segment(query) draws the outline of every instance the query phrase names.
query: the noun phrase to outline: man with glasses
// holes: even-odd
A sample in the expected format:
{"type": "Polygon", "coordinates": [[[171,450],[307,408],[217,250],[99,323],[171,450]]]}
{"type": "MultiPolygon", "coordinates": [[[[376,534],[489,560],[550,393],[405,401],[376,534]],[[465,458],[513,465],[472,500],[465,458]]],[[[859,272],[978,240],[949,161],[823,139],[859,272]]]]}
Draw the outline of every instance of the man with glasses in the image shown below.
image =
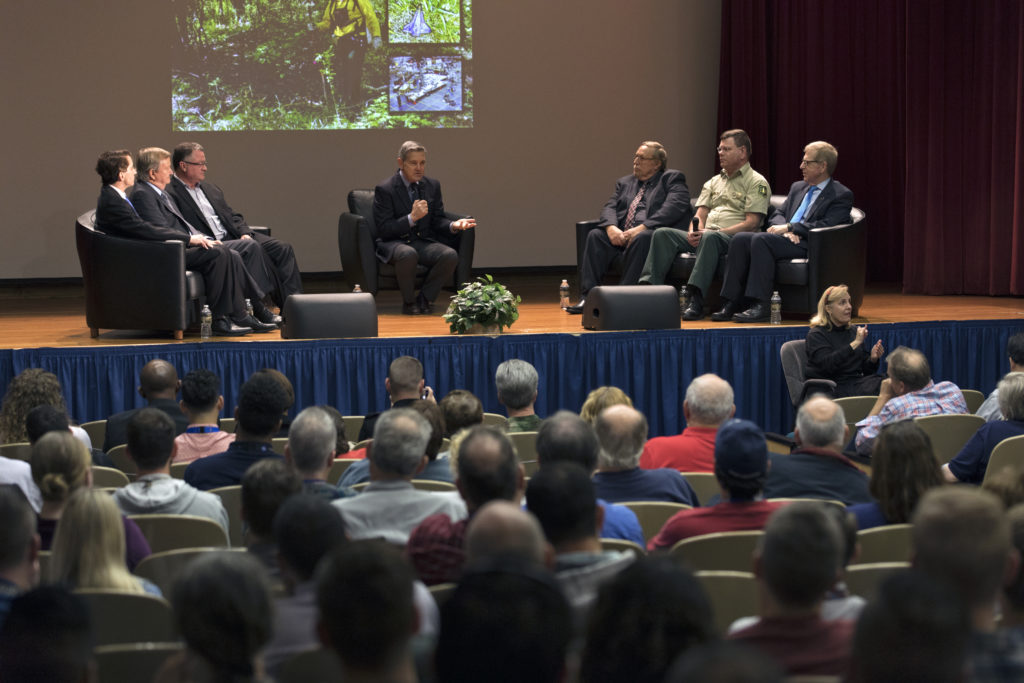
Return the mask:
{"type": "MultiPolygon", "coordinates": [[[[241,214],[236,212],[227,204],[222,189],[205,180],[208,165],[203,147],[196,142],[185,142],[176,146],[172,153],[173,178],[166,189],[174,198],[188,224],[240,254],[247,270],[264,293],[272,296],[275,304],[282,308],[288,296],[302,291],[300,275],[292,246],[285,242],[252,230],[241,214]]],[[[281,319],[266,309],[256,311],[256,317],[261,323],[280,324],[281,319]]]]}
{"type": "Polygon", "coordinates": [[[624,261],[620,285],[636,285],[650,248],[652,235],[663,226],[680,227],[687,225],[694,214],[684,173],[667,168],[667,150],[657,141],[644,141],[633,157],[633,173],[618,180],[613,194],[602,210],[599,227],[588,232],[583,258],[580,288],[582,298],[577,304],[566,309],[569,313],[582,313],[588,291],[600,284],[610,265],[621,257],[624,261]]]}
{"type": "Polygon", "coordinates": [[[765,232],[741,233],[735,235],[729,246],[726,269],[721,293],[723,304],[720,310],[712,314],[712,320],[751,323],[768,321],[770,316],[769,299],[771,295],[776,261],[806,257],[808,250],[807,241],[809,230],[818,227],[839,225],[850,222],[850,211],[853,205],[853,192],[831,177],[837,162],[837,149],[823,140],[807,144],[800,166],[803,180],[793,183],[783,207],[772,209],[768,219],[769,226],[765,232]]]}
{"type": "Polygon", "coordinates": [[[683,320],[698,320],[704,317],[703,297],[707,292],[721,259],[725,254],[734,235],[759,229],[769,206],[770,187],[766,179],[751,168],[748,160],[751,152],[750,138],[743,130],[733,129],[722,133],[717,150],[722,171],[705,183],[696,204],[697,229],[688,233],[678,229],[658,229],[652,238],[650,251],[639,279],[641,283],[662,284],[677,255],[683,252],[696,253],[696,262],[687,284],[690,302],[683,316],[683,320]]]}

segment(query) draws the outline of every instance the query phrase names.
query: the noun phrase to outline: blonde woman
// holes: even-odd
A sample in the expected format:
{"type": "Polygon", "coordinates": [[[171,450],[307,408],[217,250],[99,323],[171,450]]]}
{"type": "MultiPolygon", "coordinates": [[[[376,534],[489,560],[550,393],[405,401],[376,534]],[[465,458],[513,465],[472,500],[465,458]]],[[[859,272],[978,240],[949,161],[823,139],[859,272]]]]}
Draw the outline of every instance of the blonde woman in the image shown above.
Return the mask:
{"type": "Polygon", "coordinates": [[[129,573],[124,563],[125,549],[125,535],[121,514],[109,494],[84,487],[76,490],[69,498],[63,510],[53,544],[49,579],[56,583],[63,583],[73,588],[97,588],[160,595],[160,590],[154,585],[129,573]]]}
{"type": "Polygon", "coordinates": [[[608,407],[615,405],[622,405],[633,407],[632,399],[622,390],[613,386],[603,386],[590,391],[580,411],[580,416],[584,421],[593,426],[598,414],[608,407]]]}
{"type": "Polygon", "coordinates": [[[833,398],[864,395],[878,395],[883,376],[877,374],[879,361],[885,351],[881,340],[877,340],[872,347],[867,344],[868,330],[866,326],[852,326],[852,305],[848,289],[844,283],[827,288],[819,300],[817,314],[810,320],[810,329],[806,338],[807,374],[809,378],[829,379],[836,382],[833,398]]]}
{"type": "MultiPolygon", "coordinates": [[[[43,550],[51,550],[57,528],[67,503],[72,494],[80,489],[89,489],[92,485],[91,457],[85,446],[68,431],[53,431],[44,435],[33,445],[31,461],[32,477],[42,496],[42,506],[38,518],[37,530],[40,535],[43,550]]],[[[126,539],[126,554],[124,558],[128,568],[132,569],[152,551],[137,525],[129,519],[122,517],[123,533],[126,539]]]]}

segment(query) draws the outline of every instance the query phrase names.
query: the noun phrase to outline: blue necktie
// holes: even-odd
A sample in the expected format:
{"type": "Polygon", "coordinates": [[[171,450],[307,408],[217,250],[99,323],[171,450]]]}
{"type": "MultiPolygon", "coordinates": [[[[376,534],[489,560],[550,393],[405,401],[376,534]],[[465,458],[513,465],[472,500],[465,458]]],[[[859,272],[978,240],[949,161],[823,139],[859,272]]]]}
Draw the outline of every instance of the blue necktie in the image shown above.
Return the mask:
{"type": "Polygon", "coordinates": [[[125,199],[125,200],[136,214],[137,214],[137,210],[136,212],[134,205],[131,202],[126,196],[125,199]]]}
{"type": "Polygon", "coordinates": [[[805,195],[804,199],[798,209],[790,221],[792,223],[797,223],[801,221],[805,214],[813,199],[815,192],[817,192],[819,188],[812,185],[805,195]]]}

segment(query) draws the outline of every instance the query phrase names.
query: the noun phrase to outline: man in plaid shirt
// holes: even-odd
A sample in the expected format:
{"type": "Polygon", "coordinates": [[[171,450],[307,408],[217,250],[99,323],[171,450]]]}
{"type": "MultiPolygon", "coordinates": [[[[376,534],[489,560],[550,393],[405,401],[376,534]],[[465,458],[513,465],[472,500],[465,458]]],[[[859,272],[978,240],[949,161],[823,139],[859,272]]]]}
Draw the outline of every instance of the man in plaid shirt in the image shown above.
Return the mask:
{"type": "Polygon", "coordinates": [[[946,381],[936,384],[932,381],[929,363],[920,351],[901,346],[891,352],[887,358],[887,378],[882,382],[878,399],[867,417],[856,424],[858,431],[855,442],[857,453],[870,456],[874,441],[883,426],[890,423],[919,416],[943,414],[967,414],[966,402],[959,387],[953,383],[946,381]]]}

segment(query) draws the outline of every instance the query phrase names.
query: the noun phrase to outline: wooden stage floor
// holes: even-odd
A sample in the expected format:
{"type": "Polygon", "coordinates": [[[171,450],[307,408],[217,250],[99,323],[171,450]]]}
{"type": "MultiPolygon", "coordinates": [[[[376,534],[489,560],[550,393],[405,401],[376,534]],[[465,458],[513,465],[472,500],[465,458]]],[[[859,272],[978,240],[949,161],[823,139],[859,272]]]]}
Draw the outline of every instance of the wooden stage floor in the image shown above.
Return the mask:
{"type": "MultiPolygon", "coordinates": [[[[177,343],[171,335],[144,331],[102,330],[99,338],[91,339],[84,317],[84,299],[81,287],[76,285],[47,285],[38,287],[17,285],[0,288],[0,349],[141,344],[192,343],[199,340],[197,329],[187,333],[184,340],[177,343]]],[[[857,322],[862,324],[943,320],[975,320],[1020,319],[1024,327],[1024,299],[1017,297],[943,296],[903,295],[896,288],[869,288],[857,322]]],[[[567,314],[557,306],[558,278],[547,275],[508,275],[499,279],[522,298],[519,319],[506,334],[591,333],[581,327],[581,316],[567,314]]],[[[449,335],[448,326],[439,316],[405,316],[401,314],[401,300],[397,291],[385,291],[378,295],[379,337],[411,337],[449,335]]],[[[306,283],[307,292],[332,292],[349,291],[341,278],[318,279],[306,283]]],[[[701,321],[681,323],[683,330],[740,326],[732,323],[713,323],[707,318],[701,321]]],[[[218,339],[254,342],[281,339],[279,332],[218,339]]],[[[807,319],[790,318],[784,320],[784,325],[805,326],[807,319]]],[[[450,293],[444,291],[436,303],[439,312],[445,307],[450,293]]]]}

